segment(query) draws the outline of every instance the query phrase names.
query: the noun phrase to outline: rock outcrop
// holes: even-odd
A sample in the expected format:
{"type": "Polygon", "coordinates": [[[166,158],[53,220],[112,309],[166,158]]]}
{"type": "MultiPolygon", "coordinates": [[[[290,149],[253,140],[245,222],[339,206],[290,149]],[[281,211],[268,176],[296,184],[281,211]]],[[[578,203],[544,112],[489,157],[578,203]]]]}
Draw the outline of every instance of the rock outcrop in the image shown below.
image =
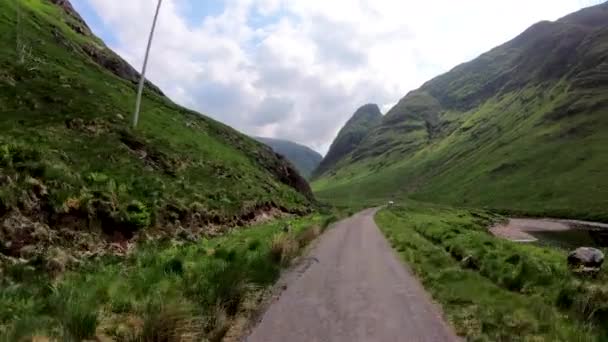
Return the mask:
{"type": "MultiPolygon", "coordinates": [[[[140,73],[121,57],[103,44],[97,44],[83,43],[79,48],[92,60],[97,64],[117,76],[134,84],[138,83],[140,79],[140,73]]],[[[93,34],[89,27],[76,10],[74,9],[69,0],[49,0],[50,2],[63,9],[66,14],[73,20],[66,20],[66,24],[77,33],[86,36],[92,36],[93,34]]],[[[157,86],[146,80],[146,87],[157,94],[164,96],[163,92],[157,86]]],[[[62,34],[57,30],[53,33],[57,36],[62,34]]],[[[60,40],[67,41],[67,38],[61,37],[60,40]]]]}
{"type": "Polygon", "coordinates": [[[52,3],[60,7],[71,17],[78,22],[80,27],[76,29],[80,34],[89,35],[91,34],[91,30],[83,19],[78,12],[74,9],[69,0],[48,0],[52,3]]]}

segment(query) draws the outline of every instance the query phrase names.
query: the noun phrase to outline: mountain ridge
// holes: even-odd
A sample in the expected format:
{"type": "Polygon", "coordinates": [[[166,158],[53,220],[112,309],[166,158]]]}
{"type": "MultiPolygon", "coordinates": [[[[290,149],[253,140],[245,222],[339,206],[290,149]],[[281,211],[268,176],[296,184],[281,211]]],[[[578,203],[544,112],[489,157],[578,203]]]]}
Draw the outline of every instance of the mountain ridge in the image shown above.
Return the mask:
{"type": "Polygon", "coordinates": [[[310,177],[321,161],[323,157],[317,152],[307,146],[287,140],[263,137],[253,137],[257,140],[269,146],[277,153],[283,156],[293,164],[303,177],[308,179],[310,177]]]}

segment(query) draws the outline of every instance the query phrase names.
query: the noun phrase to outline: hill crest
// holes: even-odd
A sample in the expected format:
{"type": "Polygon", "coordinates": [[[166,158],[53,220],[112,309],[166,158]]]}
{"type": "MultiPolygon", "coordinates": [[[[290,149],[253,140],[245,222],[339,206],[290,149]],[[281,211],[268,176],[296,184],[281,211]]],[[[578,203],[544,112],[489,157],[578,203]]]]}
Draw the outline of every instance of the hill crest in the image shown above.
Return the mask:
{"type": "Polygon", "coordinates": [[[382,118],[382,114],[377,104],[366,104],[359,108],[355,112],[340,130],[331,145],[326,155],[323,159],[318,167],[313,174],[313,177],[319,177],[332,168],[357,147],[372,128],[381,122],[382,118]]]}

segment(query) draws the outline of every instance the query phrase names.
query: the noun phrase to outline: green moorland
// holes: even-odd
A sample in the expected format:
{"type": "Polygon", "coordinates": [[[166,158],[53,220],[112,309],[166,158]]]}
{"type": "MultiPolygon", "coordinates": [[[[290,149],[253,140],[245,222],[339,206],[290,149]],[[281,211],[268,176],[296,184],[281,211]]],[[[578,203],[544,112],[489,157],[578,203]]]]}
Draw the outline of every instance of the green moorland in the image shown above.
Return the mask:
{"type": "Polygon", "coordinates": [[[608,339],[607,323],[608,319],[608,272],[604,269],[596,279],[586,279],[575,277],[567,268],[565,251],[525,244],[520,244],[496,238],[488,233],[487,226],[502,218],[484,210],[464,210],[409,201],[405,204],[382,210],[376,216],[377,223],[403,261],[408,264],[434,298],[442,305],[446,318],[454,327],[457,333],[471,341],[602,341],[608,339]]]}
{"type": "Polygon", "coordinates": [[[135,84],[119,75],[130,67],[93,35],[83,21],[47,0],[0,1],[0,215],[17,208],[25,216],[55,227],[67,220],[80,221],[123,233],[179,220],[182,225],[244,225],[260,211],[273,208],[290,213],[307,213],[311,196],[307,184],[291,166],[265,146],[218,122],[174,104],[151,85],[145,88],[140,124],[137,130],[130,129],[130,116],[135,99],[135,84]]]}
{"type": "Polygon", "coordinates": [[[608,58],[608,3],[585,9],[554,22],[543,22],[536,24],[514,39],[426,83],[420,88],[408,94],[384,116],[381,123],[370,129],[361,143],[349,154],[315,180],[312,187],[319,198],[344,202],[372,198],[385,199],[410,197],[421,201],[473,207],[484,207],[522,214],[566,217],[608,221],[608,179],[604,175],[608,165],[608,58]]]}
{"type": "Polygon", "coordinates": [[[282,267],[289,265],[290,260],[296,256],[336,218],[329,213],[281,221],[234,231],[223,236],[188,244],[176,244],[170,241],[156,242],[142,246],[128,258],[108,257],[83,263],[77,270],[65,273],[59,278],[50,278],[47,273],[38,272],[34,261],[27,265],[17,265],[7,268],[0,281],[0,341],[24,341],[33,336],[45,337],[66,341],[78,341],[105,337],[122,341],[157,341],[202,340],[219,341],[231,328],[236,318],[249,318],[254,314],[265,292],[277,279],[282,267]],[[286,233],[284,226],[290,226],[286,233]]]}

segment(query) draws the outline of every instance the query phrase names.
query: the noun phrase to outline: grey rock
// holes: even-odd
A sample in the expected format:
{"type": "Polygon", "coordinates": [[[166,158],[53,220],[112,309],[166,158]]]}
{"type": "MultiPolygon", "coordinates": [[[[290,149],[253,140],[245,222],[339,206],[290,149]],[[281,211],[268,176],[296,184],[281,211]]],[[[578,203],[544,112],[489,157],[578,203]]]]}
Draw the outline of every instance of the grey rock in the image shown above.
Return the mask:
{"type": "Polygon", "coordinates": [[[604,260],[604,256],[603,252],[598,249],[590,247],[580,247],[570,252],[567,259],[569,266],[573,268],[576,267],[601,268],[604,260]]]}

